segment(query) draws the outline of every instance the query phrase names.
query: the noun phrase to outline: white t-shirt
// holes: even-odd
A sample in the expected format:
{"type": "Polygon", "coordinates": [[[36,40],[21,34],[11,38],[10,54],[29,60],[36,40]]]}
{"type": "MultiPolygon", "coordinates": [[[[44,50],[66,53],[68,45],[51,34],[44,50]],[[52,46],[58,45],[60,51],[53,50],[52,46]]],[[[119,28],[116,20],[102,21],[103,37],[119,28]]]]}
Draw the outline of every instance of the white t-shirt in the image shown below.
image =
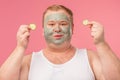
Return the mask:
{"type": "Polygon", "coordinates": [[[44,55],[42,51],[42,50],[39,52],[34,52],[32,55],[31,63],[30,68],[28,79],[29,80],[95,80],[95,78],[89,63],[86,49],[76,49],[75,55],[70,60],[63,64],[54,64],[49,61],[44,55]]]}

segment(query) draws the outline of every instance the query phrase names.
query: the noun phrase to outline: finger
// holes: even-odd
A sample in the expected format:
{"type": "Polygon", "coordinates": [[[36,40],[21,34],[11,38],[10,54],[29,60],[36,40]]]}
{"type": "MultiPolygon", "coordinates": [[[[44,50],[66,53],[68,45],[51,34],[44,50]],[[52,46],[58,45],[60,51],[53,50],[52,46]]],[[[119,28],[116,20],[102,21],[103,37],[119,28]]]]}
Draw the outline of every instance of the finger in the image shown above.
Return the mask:
{"type": "Polygon", "coordinates": [[[21,25],[19,30],[18,33],[20,34],[24,34],[26,32],[30,32],[29,26],[27,25],[21,25]]]}
{"type": "Polygon", "coordinates": [[[94,21],[88,21],[88,24],[86,25],[90,25],[87,27],[94,28],[98,29],[100,25],[98,22],[94,21]]]}
{"type": "Polygon", "coordinates": [[[89,20],[88,25],[92,25],[92,27],[102,27],[104,26],[99,23],[95,21],[90,21],[89,20]]]}
{"type": "Polygon", "coordinates": [[[91,27],[91,31],[93,32],[96,32],[97,30],[97,28],[95,27],[91,27]]]}
{"type": "Polygon", "coordinates": [[[93,37],[94,36],[94,32],[91,32],[91,36],[93,37]]]}
{"type": "Polygon", "coordinates": [[[28,39],[30,37],[30,33],[29,32],[25,32],[23,36],[22,34],[22,38],[24,39],[28,39]]]}
{"type": "Polygon", "coordinates": [[[23,34],[27,32],[30,32],[30,30],[26,28],[25,27],[22,31],[21,29],[21,34],[23,34]]]}
{"type": "Polygon", "coordinates": [[[92,30],[91,35],[94,39],[97,34],[95,31],[94,31],[93,32],[92,30]]]}
{"type": "Polygon", "coordinates": [[[25,28],[28,28],[30,26],[26,25],[20,25],[20,28],[19,29],[21,30],[25,28]]]}
{"type": "Polygon", "coordinates": [[[90,20],[85,19],[87,20],[83,20],[83,25],[88,26],[90,29],[93,25],[94,24],[89,21],[90,20]]]}

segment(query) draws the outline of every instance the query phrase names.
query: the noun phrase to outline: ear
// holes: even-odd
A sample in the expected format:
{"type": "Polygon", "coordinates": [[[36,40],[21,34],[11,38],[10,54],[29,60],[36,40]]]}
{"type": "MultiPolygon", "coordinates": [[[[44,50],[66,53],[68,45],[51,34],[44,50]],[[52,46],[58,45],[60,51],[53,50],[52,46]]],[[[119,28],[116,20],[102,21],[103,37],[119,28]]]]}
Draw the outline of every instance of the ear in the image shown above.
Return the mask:
{"type": "Polygon", "coordinates": [[[74,28],[74,24],[72,24],[72,33],[73,35],[74,28]]]}
{"type": "Polygon", "coordinates": [[[44,36],[44,28],[42,28],[42,36],[44,36]]]}

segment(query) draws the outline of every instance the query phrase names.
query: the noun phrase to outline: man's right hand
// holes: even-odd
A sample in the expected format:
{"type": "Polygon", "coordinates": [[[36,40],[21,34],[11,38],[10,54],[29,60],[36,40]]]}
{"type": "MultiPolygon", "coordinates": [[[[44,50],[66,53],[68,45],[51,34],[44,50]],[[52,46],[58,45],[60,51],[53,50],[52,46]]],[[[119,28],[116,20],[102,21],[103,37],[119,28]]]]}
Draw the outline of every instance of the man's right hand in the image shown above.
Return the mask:
{"type": "Polygon", "coordinates": [[[25,49],[27,48],[29,40],[30,34],[30,30],[29,25],[21,25],[17,33],[17,47],[19,47],[25,49]]]}

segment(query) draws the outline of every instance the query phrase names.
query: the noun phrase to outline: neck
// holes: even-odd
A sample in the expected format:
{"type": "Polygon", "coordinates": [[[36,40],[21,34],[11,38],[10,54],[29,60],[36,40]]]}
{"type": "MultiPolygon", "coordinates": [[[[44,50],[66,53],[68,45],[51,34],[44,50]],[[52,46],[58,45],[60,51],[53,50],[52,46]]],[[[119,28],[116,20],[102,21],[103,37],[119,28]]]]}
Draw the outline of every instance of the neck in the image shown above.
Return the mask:
{"type": "Polygon", "coordinates": [[[72,45],[71,44],[66,42],[66,43],[60,45],[48,44],[46,50],[52,52],[56,53],[60,53],[65,52],[72,48],[72,45]]]}
{"type": "Polygon", "coordinates": [[[74,55],[75,53],[75,48],[69,43],[67,43],[63,45],[58,45],[60,46],[56,45],[57,46],[53,45],[55,46],[51,45],[52,46],[48,45],[46,49],[43,50],[43,52],[46,58],[51,62],[55,64],[59,64],[64,63],[71,59],[74,55]]]}

